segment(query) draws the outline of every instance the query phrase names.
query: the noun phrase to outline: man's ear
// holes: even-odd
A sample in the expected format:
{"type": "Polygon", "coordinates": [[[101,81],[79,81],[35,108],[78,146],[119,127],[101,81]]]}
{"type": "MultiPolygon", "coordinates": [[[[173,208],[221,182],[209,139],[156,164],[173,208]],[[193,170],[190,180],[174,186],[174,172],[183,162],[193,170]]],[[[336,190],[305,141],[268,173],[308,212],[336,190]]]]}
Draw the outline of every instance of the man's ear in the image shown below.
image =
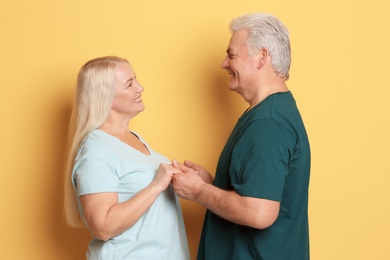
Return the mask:
{"type": "Polygon", "coordinates": [[[269,56],[269,53],[267,49],[263,48],[260,50],[259,51],[258,56],[259,56],[257,68],[260,69],[266,62],[269,56]]]}

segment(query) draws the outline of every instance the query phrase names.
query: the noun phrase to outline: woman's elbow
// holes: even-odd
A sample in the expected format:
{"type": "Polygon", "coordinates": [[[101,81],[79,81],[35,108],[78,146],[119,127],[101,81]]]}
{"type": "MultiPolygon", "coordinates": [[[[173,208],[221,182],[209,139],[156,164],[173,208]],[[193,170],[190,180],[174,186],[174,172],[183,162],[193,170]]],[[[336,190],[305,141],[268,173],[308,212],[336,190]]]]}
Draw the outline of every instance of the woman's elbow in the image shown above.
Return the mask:
{"type": "Polygon", "coordinates": [[[113,235],[103,231],[97,230],[91,230],[92,233],[94,237],[105,242],[112,238],[113,236],[113,235]]]}
{"type": "Polygon", "coordinates": [[[112,231],[108,229],[107,225],[103,224],[104,223],[99,224],[93,223],[89,222],[91,223],[88,223],[88,227],[93,236],[98,239],[103,241],[107,241],[113,237],[116,235],[112,232],[112,231]]]}

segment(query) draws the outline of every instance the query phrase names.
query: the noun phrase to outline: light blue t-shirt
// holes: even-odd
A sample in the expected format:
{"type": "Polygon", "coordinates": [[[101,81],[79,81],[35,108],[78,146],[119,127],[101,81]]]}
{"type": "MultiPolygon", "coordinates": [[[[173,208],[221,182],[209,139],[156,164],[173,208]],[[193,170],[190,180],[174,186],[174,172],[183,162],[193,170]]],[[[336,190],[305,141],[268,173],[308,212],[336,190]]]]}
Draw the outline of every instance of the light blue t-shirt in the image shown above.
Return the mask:
{"type": "MultiPolygon", "coordinates": [[[[120,203],[128,200],[151,183],[161,163],[170,163],[169,159],[157,153],[149,147],[143,139],[137,135],[149,150],[150,155],[146,155],[101,130],[94,130],[86,137],[79,150],[75,163],[72,176],[77,195],[80,214],[84,218],[79,197],[86,194],[106,192],[117,192],[120,203]]],[[[120,260],[131,259],[158,259],[171,260],[190,259],[183,218],[179,201],[170,185],[165,191],[160,194],[152,205],[138,221],[130,228],[121,234],[106,241],[93,238],[88,247],[87,258],[91,260],[116,259],[120,260]]]]}

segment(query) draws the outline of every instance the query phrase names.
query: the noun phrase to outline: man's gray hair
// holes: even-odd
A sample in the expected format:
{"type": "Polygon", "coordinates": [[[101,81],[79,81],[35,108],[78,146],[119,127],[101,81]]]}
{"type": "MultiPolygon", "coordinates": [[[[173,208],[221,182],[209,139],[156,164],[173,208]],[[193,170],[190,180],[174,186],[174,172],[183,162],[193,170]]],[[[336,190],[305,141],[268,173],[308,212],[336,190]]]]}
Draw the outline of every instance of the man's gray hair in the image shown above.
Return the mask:
{"type": "Polygon", "coordinates": [[[289,72],[291,61],[291,50],[288,29],[279,19],[272,15],[263,13],[255,13],[244,15],[233,20],[230,25],[230,29],[233,33],[239,30],[244,29],[248,30],[247,46],[249,54],[251,56],[263,48],[267,49],[269,51],[271,59],[271,63],[275,71],[286,80],[289,78],[289,72]]]}

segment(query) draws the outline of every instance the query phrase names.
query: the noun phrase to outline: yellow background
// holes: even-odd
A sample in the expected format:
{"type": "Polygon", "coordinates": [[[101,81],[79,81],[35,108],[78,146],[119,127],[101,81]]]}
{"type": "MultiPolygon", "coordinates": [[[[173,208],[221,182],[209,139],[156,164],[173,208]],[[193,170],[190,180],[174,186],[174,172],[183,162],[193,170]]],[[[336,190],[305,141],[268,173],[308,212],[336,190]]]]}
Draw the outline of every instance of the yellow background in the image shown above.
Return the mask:
{"type": "MultiPolygon", "coordinates": [[[[83,259],[89,237],[87,231],[67,228],[64,224],[61,208],[62,178],[64,149],[77,71],[88,60],[94,57],[113,54],[129,59],[145,89],[143,97],[147,109],[131,122],[131,128],[141,134],[155,150],[177,160],[191,159],[214,171],[220,151],[235,122],[246,107],[242,98],[227,89],[228,75],[220,67],[230,36],[228,25],[233,17],[258,11],[273,13],[287,25],[291,33],[292,51],[291,77],[288,84],[298,103],[309,134],[313,154],[310,194],[311,257],[316,260],[343,259],[390,259],[390,200],[390,165],[389,161],[390,105],[389,75],[390,71],[390,5],[388,0],[330,0],[324,1],[302,0],[290,1],[196,0],[147,1],[143,0],[82,1],[21,0],[0,2],[0,123],[0,168],[1,178],[0,201],[0,259],[83,259]]],[[[203,220],[204,209],[192,202],[182,201],[192,257],[196,255],[197,245],[203,220]]]]}

